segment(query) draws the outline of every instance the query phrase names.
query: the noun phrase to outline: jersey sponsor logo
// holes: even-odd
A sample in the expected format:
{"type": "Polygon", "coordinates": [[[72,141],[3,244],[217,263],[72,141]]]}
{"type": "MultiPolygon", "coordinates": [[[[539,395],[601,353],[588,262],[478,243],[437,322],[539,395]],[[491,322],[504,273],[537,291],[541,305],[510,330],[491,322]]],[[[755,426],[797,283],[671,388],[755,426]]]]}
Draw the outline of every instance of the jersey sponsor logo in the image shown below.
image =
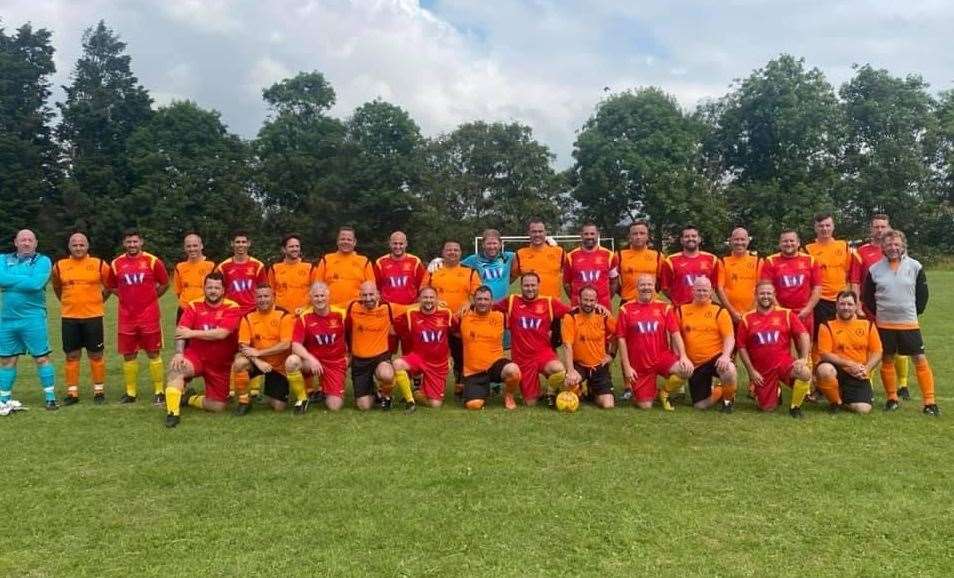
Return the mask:
{"type": "Polygon", "coordinates": [[[328,346],[333,345],[336,341],[338,333],[333,333],[331,334],[315,334],[314,338],[317,344],[321,346],[328,346]]]}
{"type": "Polygon", "coordinates": [[[208,331],[212,330],[217,329],[217,325],[216,324],[208,323],[202,323],[200,328],[204,331],[208,331]]]}
{"type": "Polygon", "coordinates": [[[404,288],[410,286],[410,277],[405,275],[400,276],[389,276],[389,283],[391,288],[404,288]]]}
{"type": "Polygon", "coordinates": [[[806,278],[806,274],[798,274],[794,275],[780,275],[780,282],[782,287],[790,289],[795,288],[801,287],[805,282],[806,278]]]}
{"type": "Polygon", "coordinates": [[[761,331],[753,333],[754,342],[760,345],[771,345],[781,343],[781,330],[769,330],[767,331],[761,331]]]}
{"type": "Polygon", "coordinates": [[[143,284],[146,276],[145,272],[139,272],[137,273],[127,273],[123,274],[123,278],[126,285],[139,285],[143,284]]]}
{"type": "Polygon", "coordinates": [[[483,274],[485,279],[492,280],[498,280],[503,279],[506,271],[504,268],[496,267],[491,268],[487,268],[483,269],[483,274]]]}
{"type": "Polygon", "coordinates": [[[236,279],[231,282],[233,292],[240,293],[244,292],[251,291],[253,286],[253,279],[236,279]]]}
{"type": "Polygon", "coordinates": [[[659,331],[661,324],[660,320],[653,320],[651,321],[637,321],[632,325],[632,329],[639,334],[653,334],[659,331]]]}
{"type": "Polygon", "coordinates": [[[579,272],[580,274],[581,281],[585,283],[594,283],[599,281],[601,277],[601,271],[597,270],[584,270],[579,272]]]}
{"type": "Polygon", "coordinates": [[[684,284],[691,287],[697,279],[702,278],[707,276],[704,274],[687,273],[683,275],[684,284]]]}
{"type": "Polygon", "coordinates": [[[440,330],[435,331],[433,330],[422,330],[420,333],[420,337],[422,342],[428,344],[438,343],[441,342],[444,334],[444,332],[440,330]]]}
{"type": "Polygon", "coordinates": [[[529,330],[538,330],[541,328],[543,320],[539,318],[523,316],[519,316],[519,324],[522,329],[529,330]]]}

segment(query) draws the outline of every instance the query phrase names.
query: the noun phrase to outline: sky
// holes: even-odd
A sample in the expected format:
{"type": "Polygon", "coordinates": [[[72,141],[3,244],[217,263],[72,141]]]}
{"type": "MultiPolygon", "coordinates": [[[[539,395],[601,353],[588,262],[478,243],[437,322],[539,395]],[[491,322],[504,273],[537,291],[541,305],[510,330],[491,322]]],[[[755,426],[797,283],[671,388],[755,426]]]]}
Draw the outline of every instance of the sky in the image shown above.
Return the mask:
{"type": "Polygon", "coordinates": [[[727,93],[732,83],[784,52],[805,58],[807,65],[820,68],[836,88],[851,77],[853,64],[870,64],[898,75],[921,74],[936,92],[954,88],[954,3],[947,0],[845,0],[552,1],[470,0],[163,0],[0,0],[0,21],[8,33],[25,22],[52,30],[56,54],[55,99],[60,99],[81,50],[82,31],[102,18],[127,44],[134,72],[159,105],[186,99],[219,112],[230,130],[246,138],[254,137],[269,113],[260,96],[264,87],[302,71],[322,71],[338,95],[332,114],[345,119],[360,104],[378,97],[407,109],[427,136],[436,136],[474,119],[529,124],[536,138],[551,148],[557,168],[569,167],[576,133],[606,95],[653,84],[674,95],[686,110],[727,93]]]}

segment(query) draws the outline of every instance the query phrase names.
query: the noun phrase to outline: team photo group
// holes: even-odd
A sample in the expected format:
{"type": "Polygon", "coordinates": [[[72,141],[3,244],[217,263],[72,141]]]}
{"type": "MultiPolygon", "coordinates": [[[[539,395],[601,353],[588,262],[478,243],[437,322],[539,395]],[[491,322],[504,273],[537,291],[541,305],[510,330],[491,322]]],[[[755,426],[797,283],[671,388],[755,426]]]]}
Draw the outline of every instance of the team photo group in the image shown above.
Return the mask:
{"type": "Polygon", "coordinates": [[[748,394],[760,411],[773,412],[781,403],[782,386],[790,388],[788,414],[801,419],[805,402],[827,403],[827,411],[868,413],[874,404],[873,377],[879,373],[887,412],[909,399],[908,374],[913,365],[924,415],[940,416],[918,320],[929,300],[923,265],[907,255],[905,233],[892,229],[887,214],[870,218],[870,240],[857,247],[835,237],[834,215],[821,212],[814,217],[815,240],[804,245],[794,229],[779,232],[777,253],[764,258],[749,250],[749,233],[742,227],[731,230],[723,257],[702,250],[699,230],[687,225],[673,242],[679,250],[666,255],[654,248],[648,222],[631,223],[625,248],[615,251],[603,246],[597,226],[584,223],[579,232],[579,246],[565,249],[550,236],[544,221],[529,219],[526,242],[511,252],[497,230],[482,231],[477,252],[465,258],[459,240],[444,241],[440,256],[426,262],[408,252],[409,239],[399,230],[390,235],[387,254],[373,260],[358,251],[355,229],[340,227],[335,251],[313,261],[303,258],[300,237],[290,233],[281,240],[282,259],[268,266],[252,256],[252,239],[242,231],[231,235],[231,257],[217,264],[206,258],[200,233],[187,234],[182,242],[185,258],[171,269],[146,250],[148,241],[136,229],[123,232],[123,253],[111,260],[89,255],[89,239],[80,231],[68,237],[68,256],[54,262],[36,251],[37,239],[30,229],[16,234],[15,249],[0,260],[0,414],[9,415],[25,408],[13,398],[19,356],[33,357],[48,411],[75,404],[86,396],[97,404],[107,402],[105,303],[113,294],[119,303],[115,349],[122,358],[122,395],[110,400],[127,405],[139,401],[140,352],[145,354],[153,404],[165,408],[165,426],[176,427],[185,407],[244,416],[257,403],[301,415],[317,403],[335,412],[344,406],[349,373],[354,404],[359,410],[390,409],[396,395],[407,413],[444,404],[446,390],[467,409],[480,410],[496,397],[507,411],[538,404],[573,412],[582,401],[607,410],[621,404],[672,411],[680,404],[732,413],[741,376],[746,374],[748,394]],[[47,316],[47,284],[60,302],[65,395],[58,402],[47,316]],[[166,366],[161,356],[164,337],[159,298],[171,287],[178,301],[174,332],[175,352],[166,366]],[[79,383],[84,349],[92,382],[89,391],[79,383]],[[618,356],[621,375],[614,384],[613,363],[618,356]],[[203,382],[201,393],[189,385],[197,378],[203,382]]]}

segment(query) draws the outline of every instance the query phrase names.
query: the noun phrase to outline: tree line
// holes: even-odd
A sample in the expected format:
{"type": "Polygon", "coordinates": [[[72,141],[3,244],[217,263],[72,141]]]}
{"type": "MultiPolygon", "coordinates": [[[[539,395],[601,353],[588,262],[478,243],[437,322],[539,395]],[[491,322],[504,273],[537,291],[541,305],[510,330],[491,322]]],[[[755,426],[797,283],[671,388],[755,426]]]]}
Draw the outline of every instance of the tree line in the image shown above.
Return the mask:
{"type": "Polygon", "coordinates": [[[928,260],[954,251],[954,91],[933,95],[920,75],[897,76],[869,65],[855,66],[853,77],[836,90],[821,71],[786,53],[733,83],[726,94],[688,111],[660,87],[638,88],[606,96],[578,132],[570,169],[556,171],[552,152],[522,123],[470,121],[444,134],[427,138],[405,109],[377,98],[360,106],[344,119],[330,115],[336,92],[320,71],[302,72],[262,90],[269,112],[255,139],[243,139],[227,130],[218,113],[184,100],[157,107],[135,75],[124,41],[102,21],[85,32],[63,101],[50,105],[51,77],[55,71],[50,31],[25,24],[12,33],[0,29],[0,238],[11,239],[19,228],[36,228],[44,251],[63,254],[67,235],[76,229],[88,232],[94,253],[107,257],[118,253],[124,228],[138,227],[153,252],[170,261],[179,258],[182,235],[193,230],[203,234],[209,256],[223,258],[231,231],[246,230],[256,242],[255,254],[275,258],[282,233],[298,232],[310,256],[331,249],[337,226],[354,225],[365,252],[383,254],[387,235],[398,227],[408,232],[415,253],[435,255],[443,238],[466,241],[488,226],[510,233],[523,232],[529,216],[540,216],[555,230],[571,231],[584,220],[593,220],[609,235],[624,237],[626,225],[636,219],[649,220],[657,244],[667,249],[683,224],[697,225],[711,250],[720,251],[731,226],[747,226],[760,250],[772,251],[780,228],[795,228],[809,236],[813,212],[834,210],[841,236],[863,238],[870,215],[886,211],[895,226],[908,233],[913,252],[928,260]]]}

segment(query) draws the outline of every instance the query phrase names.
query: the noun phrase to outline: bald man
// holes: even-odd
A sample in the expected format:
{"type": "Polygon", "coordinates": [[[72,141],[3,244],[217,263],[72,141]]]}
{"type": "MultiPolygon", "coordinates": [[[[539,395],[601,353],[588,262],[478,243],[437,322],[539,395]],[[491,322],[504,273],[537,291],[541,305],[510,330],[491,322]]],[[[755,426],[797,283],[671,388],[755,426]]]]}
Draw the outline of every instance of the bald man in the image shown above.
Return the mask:
{"type": "Polygon", "coordinates": [[[55,295],[61,301],[61,337],[66,358],[65,375],[67,394],[63,401],[63,405],[72,405],[79,402],[80,363],[83,349],[87,352],[93,385],[93,401],[98,404],[105,403],[105,363],[103,358],[104,344],[104,302],[108,296],[109,266],[103,260],[89,255],[89,241],[85,234],[77,232],[71,235],[68,241],[69,256],[57,261],[52,270],[52,283],[55,295]]]}
{"type": "Polygon", "coordinates": [[[55,377],[50,358],[51,350],[48,337],[45,287],[50,278],[52,267],[50,258],[36,252],[37,238],[32,231],[25,229],[18,232],[14,240],[15,252],[0,255],[0,291],[2,295],[2,308],[0,312],[0,404],[9,408],[17,370],[17,359],[26,352],[34,358],[43,392],[46,410],[54,410],[58,408],[55,398],[54,381],[55,377]]]}
{"type": "Polygon", "coordinates": [[[215,269],[215,263],[207,259],[203,252],[204,246],[201,238],[198,234],[190,233],[183,238],[183,253],[187,259],[176,264],[173,273],[173,289],[178,299],[177,323],[185,309],[191,301],[204,298],[203,288],[205,277],[215,269]]]}
{"type": "Polygon", "coordinates": [[[727,309],[735,325],[740,322],[744,314],[754,309],[756,304],[755,296],[761,265],[761,260],[757,254],[748,250],[751,239],[745,228],[739,227],[732,231],[729,240],[730,254],[720,258],[717,267],[717,294],[721,303],[727,309]]]}

